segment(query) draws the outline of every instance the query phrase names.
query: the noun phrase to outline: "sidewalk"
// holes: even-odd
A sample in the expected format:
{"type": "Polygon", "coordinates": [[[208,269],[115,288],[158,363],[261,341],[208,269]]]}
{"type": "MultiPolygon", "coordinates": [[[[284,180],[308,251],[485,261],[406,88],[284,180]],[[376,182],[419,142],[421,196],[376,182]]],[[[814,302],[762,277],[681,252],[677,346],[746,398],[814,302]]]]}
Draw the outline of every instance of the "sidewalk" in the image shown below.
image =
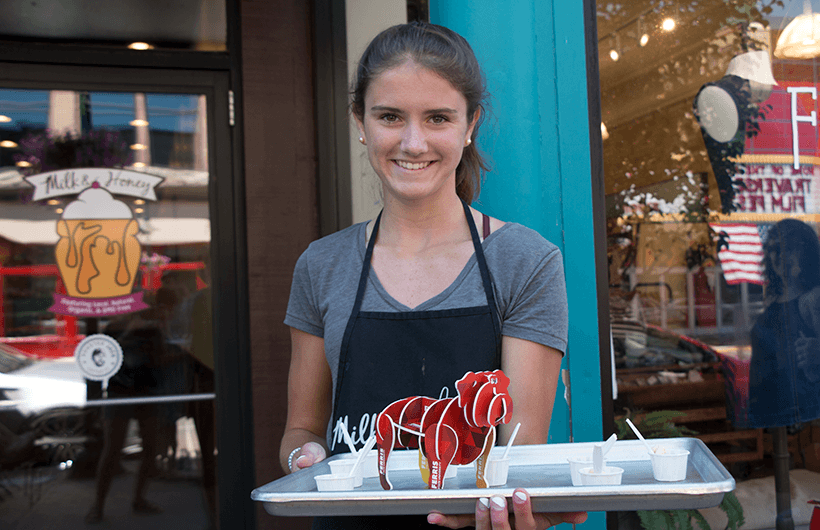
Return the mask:
{"type": "Polygon", "coordinates": [[[209,529],[204,497],[199,482],[194,480],[154,478],[149,481],[146,496],[149,501],[163,509],[163,513],[154,515],[136,515],[131,512],[133,484],[137,461],[123,461],[125,471],[114,478],[106,503],[103,521],[99,524],[85,525],[84,518],[93,501],[95,482],[92,478],[72,479],[69,471],[62,471],[52,468],[33,468],[24,473],[5,473],[0,478],[0,524],[3,530],[84,529],[119,529],[126,530],[147,529],[156,530],[209,529]]]}

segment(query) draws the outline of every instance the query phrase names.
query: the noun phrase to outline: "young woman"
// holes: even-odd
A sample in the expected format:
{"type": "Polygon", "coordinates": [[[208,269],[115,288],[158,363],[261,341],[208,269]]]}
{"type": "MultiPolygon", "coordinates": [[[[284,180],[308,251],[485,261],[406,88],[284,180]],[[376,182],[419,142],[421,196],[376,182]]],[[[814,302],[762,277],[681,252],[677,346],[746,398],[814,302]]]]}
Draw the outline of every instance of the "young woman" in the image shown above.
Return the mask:
{"type": "Polygon", "coordinates": [[[784,219],[775,224],[768,232],[764,246],[764,274],[766,281],[765,310],[757,319],[751,333],[752,354],[749,377],[749,426],[754,428],[798,426],[820,417],[820,332],[820,242],[814,228],[797,219],[784,219]]]}
{"type": "MultiPolygon", "coordinates": [[[[292,356],[289,377],[289,411],[279,457],[288,473],[314,464],[328,455],[348,450],[336,426],[345,424],[359,446],[372,434],[374,416],[394,400],[414,395],[440,396],[444,387],[455,397],[454,383],[468,371],[503,369],[511,380],[510,391],[515,406],[512,421],[501,429],[499,443],[505,443],[513,426],[521,422],[517,443],[546,444],[555,391],[567,335],[567,310],[562,258],[558,248],[524,226],[486,217],[469,206],[479,191],[484,162],[475,145],[484,110],[485,89],[481,70],[468,43],[456,33],[436,25],[415,23],[388,28],[372,41],[360,61],[353,91],[352,111],[370,161],[383,186],[384,209],[376,220],[355,225],[311,244],[297,262],[285,324],[292,328],[292,356]]],[[[447,516],[434,512],[419,521],[408,517],[389,521],[378,518],[318,518],[314,528],[388,528],[425,527],[430,523],[449,527],[508,528],[511,523],[503,496],[477,502],[475,515],[447,516]]],[[[581,522],[583,514],[532,514],[529,498],[523,489],[513,497],[516,529],[544,528],[564,521],[581,522]]]]}

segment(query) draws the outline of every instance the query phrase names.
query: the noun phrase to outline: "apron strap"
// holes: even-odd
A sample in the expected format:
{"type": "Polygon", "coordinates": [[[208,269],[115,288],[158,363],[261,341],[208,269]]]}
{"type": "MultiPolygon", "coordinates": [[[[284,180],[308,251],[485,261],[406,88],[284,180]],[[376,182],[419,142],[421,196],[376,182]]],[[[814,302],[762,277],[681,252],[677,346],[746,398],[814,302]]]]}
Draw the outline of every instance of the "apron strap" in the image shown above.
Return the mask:
{"type": "MultiPolygon", "coordinates": [[[[480,241],[474,219],[466,202],[462,200],[462,204],[469,227],[477,261],[482,278],[482,282],[492,318],[494,334],[497,338],[498,350],[498,359],[500,364],[500,339],[501,335],[500,324],[497,312],[497,307],[494,294],[493,285],[483,251],[483,247],[480,241]]],[[[485,217],[485,224],[490,219],[485,217]]]]}
{"type": "Polygon", "coordinates": [[[362,304],[363,297],[368,279],[373,250],[383,210],[382,210],[377,217],[374,223],[370,238],[367,244],[355,300],[349,319],[344,332],[340,349],[335,392],[333,403],[332,420],[336,417],[336,410],[341,394],[342,384],[345,366],[349,362],[347,354],[351,335],[362,304]]]}
{"type": "Polygon", "coordinates": [[[381,211],[377,217],[374,224],[369,241],[368,241],[365,254],[356,296],[352,313],[354,316],[359,313],[370,270],[370,265],[375,242],[378,232],[381,218],[383,210],[381,211]]]}

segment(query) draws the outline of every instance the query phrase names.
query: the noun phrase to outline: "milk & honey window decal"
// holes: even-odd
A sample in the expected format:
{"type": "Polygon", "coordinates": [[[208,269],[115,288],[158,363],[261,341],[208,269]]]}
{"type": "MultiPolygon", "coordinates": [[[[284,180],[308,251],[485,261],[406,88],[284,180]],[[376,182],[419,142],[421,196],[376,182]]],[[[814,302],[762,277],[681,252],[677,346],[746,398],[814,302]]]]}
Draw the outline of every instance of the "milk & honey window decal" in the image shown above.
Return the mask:
{"type": "Polygon", "coordinates": [[[103,317],[132,313],[146,308],[141,291],[132,292],[140,264],[142,252],[140,243],[137,238],[140,228],[128,204],[114,197],[120,194],[156,202],[155,188],[164,178],[122,169],[81,168],[42,173],[24,178],[34,187],[33,201],[46,201],[69,195],[77,195],[76,199],[67,204],[55,226],[59,239],[54,250],[61,281],[65,294],[58,292],[54,293],[54,305],[48,310],[57,314],[79,317],[103,317]]]}

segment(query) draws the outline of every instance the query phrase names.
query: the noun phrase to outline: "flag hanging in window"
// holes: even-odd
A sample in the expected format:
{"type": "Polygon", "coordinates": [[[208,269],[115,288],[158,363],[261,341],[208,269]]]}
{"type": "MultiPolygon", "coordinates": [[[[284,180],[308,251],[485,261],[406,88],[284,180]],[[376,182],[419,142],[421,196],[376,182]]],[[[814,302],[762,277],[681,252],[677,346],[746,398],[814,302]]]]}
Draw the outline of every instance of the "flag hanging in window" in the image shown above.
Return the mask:
{"type": "Polygon", "coordinates": [[[769,225],[760,225],[753,223],[717,223],[709,225],[718,235],[718,257],[727,284],[732,285],[744,282],[762,285],[764,281],[763,276],[763,249],[762,242],[769,225]]]}

